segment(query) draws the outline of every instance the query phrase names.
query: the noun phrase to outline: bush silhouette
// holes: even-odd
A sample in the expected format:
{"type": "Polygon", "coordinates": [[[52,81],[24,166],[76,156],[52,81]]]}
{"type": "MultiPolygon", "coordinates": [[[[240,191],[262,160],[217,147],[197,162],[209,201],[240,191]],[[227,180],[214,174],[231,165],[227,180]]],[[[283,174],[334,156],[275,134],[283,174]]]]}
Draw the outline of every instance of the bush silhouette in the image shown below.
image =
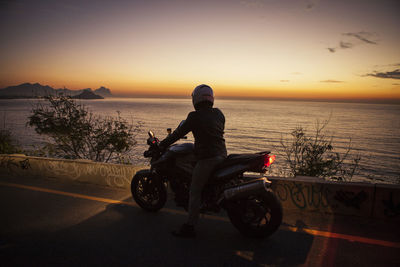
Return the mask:
{"type": "Polygon", "coordinates": [[[21,152],[21,148],[20,148],[11,131],[7,129],[0,129],[0,154],[8,154],[19,153],[21,152]]]}
{"type": "Polygon", "coordinates": [[[359,156],[350,158],[349,152],[351,151],[351,141],[345,153],[334,152],[334,149],[332,145],[332,138],[328,138],[324,133],[324,129],[328,123],[327,121],[321,125],[317,122],[315,134],[312,136],[308,136],[306,132],[302,127],[298,127],[290,133],[291,138],[287,141],[284,141],[282,137],[280,142],[284,152],[284,156],[289,165],[290,169],[292,175],[296,176],[300,175],[329,178],[342,181],[349,181],[353,176],[357,168],[360,160],[359,156]]]}
{"type": "Polygon", "coordinates": [[[102,162],[116,162],[121,163],[125,157],[136,144],[135,136],[140,129],[140,122],[135,126],[129,124],[121,117],[119,112],[117,118],[96,116],[83,105],[79,104],[69,97],[63,96],[57,97],[49,96],[45,98],[45,103],[39,102],[31,111],[29,118],[28,124],[33,127],[38,134],[49,136],[52,142],[45,147],[56,156],[71,159],[87,159],[102,162]]]}

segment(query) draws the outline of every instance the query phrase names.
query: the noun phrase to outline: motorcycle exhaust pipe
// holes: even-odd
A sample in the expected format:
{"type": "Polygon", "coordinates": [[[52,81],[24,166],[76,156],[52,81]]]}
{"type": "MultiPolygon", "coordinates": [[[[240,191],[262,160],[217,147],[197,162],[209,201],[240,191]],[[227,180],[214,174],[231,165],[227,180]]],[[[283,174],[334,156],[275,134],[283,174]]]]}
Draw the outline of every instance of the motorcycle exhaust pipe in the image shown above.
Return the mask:
{"type": "Polygon", "coordinates": [[[245,197],[254,194],[260,193],[268,190],[270,187],[271,182],[267,179],[265,178],[266,177],[262,178],[245,183],[232,188],[226,189],[223,193],[224,197],[226,200],[231,199],[245,197]]]}

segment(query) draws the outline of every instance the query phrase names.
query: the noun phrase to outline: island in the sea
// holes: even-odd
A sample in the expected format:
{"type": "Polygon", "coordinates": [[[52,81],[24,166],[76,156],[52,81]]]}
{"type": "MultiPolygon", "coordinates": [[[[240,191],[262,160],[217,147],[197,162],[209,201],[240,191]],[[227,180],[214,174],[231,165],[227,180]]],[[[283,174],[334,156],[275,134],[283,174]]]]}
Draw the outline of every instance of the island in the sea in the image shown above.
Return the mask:
{"type": "Polygon", "coordinates": [[[78,95],[72,96],[73,99],[104,99],[104,97],[96,94],[91,91],[86,90],[84,91],[80,94],[78,95]]]}
{"type": "Polygon", "coordinates": [[[89,88],[78,90],[73,90],[65,88],[59,89],[55,89],[47,85],[42,85],[38,83],[24,83],[19,85],[6,87],[7,88],[0,89],[0,99],[7,99],[30,98],[41,98],[47,96],[52,96],[63,95],[70,96],[74,98],[87,99],[101,99],[109,97],[113,97],[112,96],[110,89],[103,87],[93,90],[89,88]]]}

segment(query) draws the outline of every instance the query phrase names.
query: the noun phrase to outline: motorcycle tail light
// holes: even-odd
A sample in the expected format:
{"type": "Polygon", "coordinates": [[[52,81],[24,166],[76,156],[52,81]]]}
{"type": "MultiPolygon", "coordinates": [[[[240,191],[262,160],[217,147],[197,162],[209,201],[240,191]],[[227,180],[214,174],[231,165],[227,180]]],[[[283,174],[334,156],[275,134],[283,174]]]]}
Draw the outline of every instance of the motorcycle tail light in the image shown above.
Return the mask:
{"type": "Polygon", "coordinates": [[[275,155],[266,155],[264,159],[264,166],[267,167],[268,167],[275,161],[276,157],[275,155]]]}

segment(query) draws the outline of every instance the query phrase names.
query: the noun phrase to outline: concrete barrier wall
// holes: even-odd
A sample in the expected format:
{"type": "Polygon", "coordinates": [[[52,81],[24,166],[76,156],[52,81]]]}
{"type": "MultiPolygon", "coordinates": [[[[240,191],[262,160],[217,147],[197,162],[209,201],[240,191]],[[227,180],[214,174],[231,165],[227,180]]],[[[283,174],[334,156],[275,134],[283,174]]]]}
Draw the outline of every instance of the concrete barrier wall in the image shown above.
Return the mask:
{"type": "Polygon", "coordinates": [[[290,179],[280,178],[271,178],[272,184],[272,188],[283,205],[285,210],[289,211],[293,210],[297,211],[316,212],[336,214],[361,216],[362,217],[371,217],[374,206],[375,185],[363,183],[348,183],[324,181],[319,178],[310,178],[306,179],[299,177],[290,179]]]}
{"type": "Polygon", "coordinates": [[[385,185],[377,184],[376,189],[374,205],[373,210],[373,217],[378,218],[386,218],[394,220],[400,220],[400,193],[399,186],[395,185],[385,185]]]}
{"type": "Polygon", "coordinates": [[[278,177],[269,177],[272,182],[272,187],[278,198],[282,203],[285,212],[296,211],[313,212],[343,215],[349,215],[370,218],[377,218],[393,221],[400,221],[400,185],[363,183],[351,182],[333,182],[321,180],[320,178],[310,177],[282,178],[278,177]]]}
{"type": "MultiPolygon", "coordinates": [[[[294,178],[268,177],[272,182],[272,188],[281,202],[285,212],[296,211],[324,213],[331,214],[352,215],[369,218],[376,218],[400,221],[400,185],[393,185],[344,182],[331,182],[313,177],[298,177],[294,178]]],[[[137,171],[149,167],[126,165],[99,163],[86,160],[69,160],[35,157],[28,157],[24,155],[0,155],[0,172],[15,176],[49,178],[65,180],[71,180],[128,189],[132,178],[137,171]]]]}
{"type": "Polygon", "coordinates": [[[33,177],[51,178],[63,180],[70,180],[108,186],[124,188],[130,188],[131,179],[138,170],[146,168],[145,166],[138,166],[93,162],[89,160],[69,160],[48,158],[36,157],[28,157],[24,155],[0,155],[0,172],[14,176],[33,177]]]}

